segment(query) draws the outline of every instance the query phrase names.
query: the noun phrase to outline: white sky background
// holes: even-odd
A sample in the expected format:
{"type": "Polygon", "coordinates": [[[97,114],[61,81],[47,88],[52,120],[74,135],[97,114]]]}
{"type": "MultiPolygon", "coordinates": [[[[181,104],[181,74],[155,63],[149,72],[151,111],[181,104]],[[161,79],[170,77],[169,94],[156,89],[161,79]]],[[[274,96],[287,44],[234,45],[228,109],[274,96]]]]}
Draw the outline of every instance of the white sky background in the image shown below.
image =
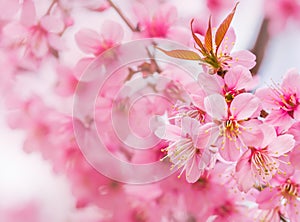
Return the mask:
{"type": "MultiPolygon", "coordinates": [[[[1,136],[0,143],[0,207],[7,207],[22,203],[36,199],[40,202],[44,209],[45,216],[56,222],[64,222],[74,208],[74,201],[71,195],[70,190],[65,178],[61,176],[54,176],[49,165],[42,160],[38,154],[24,154],[21,148],[24,136],[22,132],[9,130],[4,123],[4,116],[5,112],[1,106],[0,133],[1,136]]],[[[266,58],[259,72],[265,74],[261,76],[262,82],[268,82],[271,78],[278,82],[286,70],[292,67],[296,67],[300,71],[300,57],[298,52],[300,51],[300,30],[294,28],[291,24],[287,29],[283,31],[271,41],[267,51],[266,58]]],[[[241,0],[239,7],[233,21],[233,25],[237,35],[237,43],[235,49],[249,49],[253,45],[259,26],[261,20],[262,10],[262,0],[241,0]]],[[[197,13],[202,6],[199,0],[199,9],[192,4],[188,4],[188,1],[174,0],[179,7],[179,14],[197,13]]],[[[83,19],[79,21],[83,27],[92,27],[91,21],[83,19]]],[[[125,4],[128,1],[114,1],[117,3],[121,2],[125,8],[130,6],[125,4]]],[[[75,43],[71,42],[68,47],[76,47],[75,43]]],[[[69,57],[71,63],[75,61],[73,57],[69,57]]],[[[70,34],[74,33],[78,30],[72,30],[70,34]]],[[[111,13],[114,17],[114,12],[111,13]]]]}

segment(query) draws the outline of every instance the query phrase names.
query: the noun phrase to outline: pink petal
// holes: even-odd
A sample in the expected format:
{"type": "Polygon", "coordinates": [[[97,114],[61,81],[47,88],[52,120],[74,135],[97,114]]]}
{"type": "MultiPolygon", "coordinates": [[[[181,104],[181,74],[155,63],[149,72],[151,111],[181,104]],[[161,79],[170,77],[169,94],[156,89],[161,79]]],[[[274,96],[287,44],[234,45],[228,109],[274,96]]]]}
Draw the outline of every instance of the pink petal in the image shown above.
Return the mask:
{"type": "Polygon", "coordinates": [[[276,98],[277,100],[277,97],[273,89],[269,88],[261,88],[257,90],[255,94],[262,102],[264,106],[265,109],[279,108],[278,107],[275,103],[274,99],[276,98]]]}
{"type": "Polygon", "coordinates": [[[173,40],[177,41],[182,44],[187,45],[189,44],[190,40],[190,30],[187,29],[187,28],[180,26],[173,26],[168,29],[167,37],[173,40]]]}
{"type": "Polygon", "coordinates": [[[20,20],[23,25],[29,27],[35,24],[36,22],[36,11],[34,3],[32,0],[26,0],[23,2],[21,15],[20,20]]]}
{"type": "Polygon", "coordinates": [[[278,190],[273,188],[271,189],[267,187],[262,191],[259,194],[256,199],[256,201],[259,205],[259,208],[262,209],[272,209],[279,205],[280,205],[280,200],[281,196],[278,190]]]}
{"type": "Polygon", "coordinates": [[[19,0],[8,0],[10,1],[5,0],[1,0],[0,3],[0,12],[1,10],[0,20],[11,20],[13,17],[18,11],[20,7],[20,5],[19,0]]]}
{"type": "Polygon", "coordinates": [[[166,23],[169,25],[171,25],[176,21],[177,17],[177,11],[176,7],[170,4],[163,4],[156,13],[153,19],[157,19],[155,20],[166,23]]]}
{"type": "Polygon", "coordinates": [[[280,109],[281,110],[272,110],[266,118],[266,123],[271,124],[275,126],[279,126],[285,129],[288,129],[293,123],[294,122],[292,117],[286,112],[280,109]]]}
{"type": "Polygon", "coordinates": [[[12,22],[8,24],[2,29],[2,32],[5,37],[4,39],[3,37],[3,41],[7,40],[12,39],[12,41],[14,41],[18,42],[23,40],[28,36],[28,32],[26,28],[22,25],[20,23],[14,22],[12,22]]]}
{"type": "Polygon", "coordinates": [[[58,33],[62,32],[64,28],[64,24],[63,20],[57,18],[53,16],[47,15],[45,16],[43,16],[40,21],[41,26],[46,30],[51,33],[58,33]]]}
{"type": "Polygon", "coordinates": [[[293,135],[296,142],[296,145],[300,144],[300,122],[297,122],[293,124],[290,128],[287,133],[290,134],[292,134],[293,135]]]}
{"type": "Polygon", "coordinates": [[[197,155],[193,155],[195,156],[189,161],[188,162],[186,168],[186,178],[187,182],[192,183],[194,183],[200,178],[201,174],[202,171],[198,168],[199,164],[199,158],[201,158],[197,155]]]}
{"type": "Polygon", "coordinates": [[[113,42],[121,42],[123,38],[124,34],[124,31],[121,25],[120,24],[113,21],[108,21],[108,20],[104,22],[102,26],[101,32],[105,40],[109,40],[113,42]]]}
{"type": "Polygon", "coordinates": [[[255,60],[256,58],[256,56],[254,54],[247,50],[240,50],[242,51],[235,52],[231,54],[232,60],[232,66],[242,65],[248,69],[252,69],[256,64],[255,60]]]}
{"type": "Polygon", "coordinates": [[[268,145],[277,137],[275,129],[273,126],[266,124],[262,124],[258,127],[262,130],[263,134],[263,140],[260,146],[261,148],[265,148],[268,145]]]}
{"type": "Polygon", "coordinates": [[[52,48],[57,50],[60,51],[64,49],[66,49],[65,43],[64,42],[60,36],[55,34],[49,33],[48,36],[48,40],[49,44],[52,48]]]}
{"type": "Polygon", "coordinates": [[[210,122],[200,127],[197,135],[197,139],[195,140],[194,140],[197,145],[197,147],[203,148],[208,146],[210,144],[214,144],[219,136],[219,126],[212,122],[210,122]]]}
{"type": "Polygon", "coordinates": [[[200,123],[195,119],[189,117],[185,117],[183,118],[181,124],[182,122],[181,128],[182,126],[182,135],[185,136],[187,134],[191,136],[196,135],[196,136],[198,135],[198,131],[200,126],[200,123]]]}
{"type": "Polygon", "coordinates": [[[227,72],[224,78],[225,82],[229,89],[244,89],[247,87],[248,83],[252,81],[252,76],[249,70],[242,66],[237,66],[235,67],[234,67],[227,72]]]}
{"type": "Polygon", "coordinates": [[[300,82],[300,76],[299,72],[295,69],[290,69],[286,74],[282,82],[281,86],[283,90],[293,92],[298,94],[299,97],[300,95],[300,87],[298,83],[300,82]]]}
{"type": "Polygon", "coordinates": [[[197,91],[194,91],[194,92],[190,89],[195,85],[190,84],[187,88],[187,90],[189,90],[193,92],[189,92],[190,95],[193,103],[195,106],[202,110],[205,110],[204,103],[204,99],[207,95],[203,90],[199,89],[199,85],[197,84],[195,84],[196,88],[197,86],[197,91]]]}
{"type": "Polygon", "coordinates": [[[44,56],[48,53],[49,48],[48,46],[48,42],[46,37],[42,32],[38,31],[36,31],[33,35],[30,42],[30,48],[34,55],[38,58],[40,58],[44,56]]]}
{"type": "Polygon", "coordinates": [[[81,50],[86,53],[91,53],[95,54],[98,52],[98,48],[101,44],[101,38],[97,32],[93,30],[89,29],[81,29],[77,34],[76,32],[75,38],[76,42],[81,50]]]}
{"type": "Polygon", "coordinates": [[[261,146],[264,139],[264,135],[260,127],[261,122],[260,121],[255,119],[250,119],[252,120],[242,122],[241,125],[243,127],[242,132],[239,136],[240,138],[246,146],[260,147],[261,146]]]}
{"type": "Polygon", "coordinates": [[[220,76],[216,75],[208,75],[205,73],[200,73],[198,77],[198,83],[203,89],[207,94],[212,94],[217,93],[222,94],[223,89],[224,85],[224,81],[223,80],[220,76]]]}
{"type": "Polygon", "coordinates": [[[236,39],[236,35],[233,28],[229,28],[229,29],[226,34],[225,37],[220,46],[220,48],[218,52],[220,53],[221,51],[224,55],[225,53],[230,54],[230,53],[232,49],[235,44],[236,39]]]}
{"type": "Polygon", "coordinates": [[[58,81],[56,85],[56,92],[61,96],[69,96],[73,94],[77,85],[78,82],[73,73],[71,69],[68,68],[63,66],[59,66],[58,68],[57,66],[58,81]]]}
{"type": "Polygon", "coordinates": [[[233,99],[233,100],[230,106],[230,109],[232,114],[236,119],[241,120],[246,119],[252,116],[257,110],[259,106],[259,100],[253,94],[247,93],[243,93],[238,95],[233,99]]]}
{"type": "Polygon", "coordinates": [[[268,149],[271,155],[275,157],[278,157],[292,150],[295,144],[295,140],[294,140],[292,135],[286,134],[285,135],[281,135],[274,139],[272,143],[268,146],[268,149]]]}
{"type": "Polygon", "coordinates": [[[214,95],[207,96],[204,100],[205,109],[206,111],[212,118],[220,120],[226,118],[227,116],[227,111],[228,107],[226,102],[223,96],[219,94],[212,94],[214,95]]]}
{"type": "Polygon", "coordinates": [[[251,150],[248,149],[242,156],[238,162],[237,161],[236,169],[236,173],[235,173],[238,185],[238,188],[242,191],[247,192],[252,188],[255,183],[255,182],[253,179],[251,168],[251,165],[249,161],[251,153],[251,150]]]}
{"type": "Polygon", "coordinates": [[[224,146],[224,148],[220,148],[219,151],[220,154],[222,158],[226,161],[238,161],[236,160],[240,157],[242,144],[241,144],[239,140],[238,140],[235,142],[228,139],[226,139],[224,146]]]}
{"type": "Polygon", "coordinates": [[[293,115],[294,119],[298,120],[299,122],[300,118],[300,106],[299,104],[295,110],[294,108],[294,112],[293,115]]]}
{"type": "Polygon", "coordinates": [[[85,57],[87,58],[84,58],[78,61],[76,65],[75,64],[75,69],[74,71],[75,77],[81,81],[90,81],[89,79],[85,80],[86,79],[81,79],[83,73],[92,62],[93,60],[94,62],[94,58],[90,57],[85,57]]]}
{"type": "Polygon", "coordinates": [[[142,24],[146,22],[149,18],[148,19],[149,14],[148,11],[144,5],[140,3],[136,2],[137,3],[133,5],[133,11],[137,18],[140,24],[141,22],[142,24]]]}
{"type": "Polygon", "coordinates": [[[165,125],[167,126],[158,127],[156,131],[155,130],[155,135],[160,138],[163,139],[170,141],[179,141],[177,140],[181,139],[181,128],[177,127],[179,126],[171,125],[165,125]]]}

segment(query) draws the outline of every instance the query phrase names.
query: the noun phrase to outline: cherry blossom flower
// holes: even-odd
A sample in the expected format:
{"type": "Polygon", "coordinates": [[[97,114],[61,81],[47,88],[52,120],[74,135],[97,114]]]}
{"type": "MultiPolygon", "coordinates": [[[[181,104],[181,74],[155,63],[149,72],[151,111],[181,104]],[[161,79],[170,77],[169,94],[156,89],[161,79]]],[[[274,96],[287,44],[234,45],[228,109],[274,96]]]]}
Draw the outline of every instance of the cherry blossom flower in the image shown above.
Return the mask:
{"type": "Polygon", "coordinates": [[[275,131],[272,127],[262,126],[263,130],[265,136],[258,147],[250,147],[241,157],[237,163],[236,168],[236,175],[239,187],[243,191],[248,191],[253,187],[258,187],[258,188],[271,185],[269,182],[275,174],[285,174],[288,172],[284,169],[291,165],[291,163],[281,158],[294,148],[295,141],[292,135],[286,134],[277,136],[275,131]],[[287,165],[289,166],[280,166],[283,164],[287,165]]]}
{"type": "Polygon", "coordinates": [[[50,55],[57,57],[58,52],[64,49],[64,45],[61,36],[65,29],[65,24],[58,16],[48,13],[38,18],[35,5],[32,0],[25,0],[22,5],[21,15],[19,21],[13,21],[7,24],[3,29],[3,34],[6,39],[4,43],[6,47],[12,48],[18,50],[22,56],[26,60],[24,61],[20,60],[20,66],[24,68],[29,68],[37,65],[30,65],[30,63],[38,63],[41,59],[50,55]]]}
{"type": "Polygon", "coordinates": [[[85,53],[93,54],[94,56],[98,56],[106,50],[115,46],[121,42],[124,34],[122,26],[114,21],[106,20],[102,25],[101,30],[101,34],[100,34],[95,31],[91,29],[82,29],[77,32],[75,36],[75,39],[80,49],[85,53]]]}
{"type": "Polygon", "coordinates": [[[205,149],[206,144],[204,140],[199,139],[198,134],[200,124],[194,119],[188,117],[184,117],[181,122],[181,128],[177,126],[173,125],[167,125],[158,129],[156,133],[158,137],[165,139],[170,142],[169,146],[162,151],[167,151],[165,158],[169,157],[171,162],[174,164],[172,167],[182,168],[181,172],[179,178],[184,171],[186,172],[186,178],[188,182],[192,183],[198,180],[202,173],[205,168],[210,167],[212,163],[211,164],[213,154],[207,149],[205,149]],[[165,128],[165,136],[163,131],[165,128]]]}
{"type": "Polygon", "coordinates": [[[187,50],[173,50],[169,51],[159,48],[157,48],[166,54],[166,55],[177,58],[183,59],[200,61],[203,66],[204,70],[210,74],[217,74],[223,77],[228,70],[229,69],[237,65],[242,65],[249,69],[253,68],[255,65],[255,55],[248,51],[247,50],[239,51],[235,53],[230,53],[235,41],[235,35],[232,29],[230,31],[229,27],[232,21],[233,17],[235,13],[236,6],[231,12],[224,20],[218,28],[214,36],[212,32],[211,22],[211,18],[209,21],[207,30],[203,40],[200,39],[195,33],[193,29],[193,19],[191,22],[191,29],[193,38],[195,42],[195,49],[199,51],[201,55],[199,55],[193,51],[187,50]]]}
{"type": "Polygon", "coordinates": [[[198,83],[204,88],[207,93],[207,94],[211,94],[216,93],[223,94],[227,101],[229,102],[237,95],[244,92],[249,89],[251,88],[251,84],[254,83],[253,77],[252,76],[249,70],[243,66],[240,65],[230,68],[223,78],[217,75],[208,75],[204,73],[200,74],[198,77],[198,83]]]}
{"type": "Polygon", "coordinates": [[[287,24],[289,20],[299,21],[300,17],[300,5],[299,1],[291,0],[276,0],[274,1],[270,0],[266,0],[265,3],[264,7],[266,16],[270,21],[270,25],[269,30],[271,34],[275,34],[284,29],[287,24]]]}
{"type": "Polygon", "coordinates": [[[272,87],[259,89],[256,92],[256,96],[260,98],[264,106],[267,110],[265,111],[270,111],[269,115],[266,118],[266,122],[274,125],[275,126],[279,126],[284,129],[288,129],[292,125],[295,120],[300,120],[300,105],[299,107],[300,99],[300,88],[298,84],[297,84],[300,80],[300,75],[297,70],[291,68],[285,75],[281,85],[276,85],[272,87]]]}
{"type": "MultiPolygon", "coordinates": [[[[138,20],[138,28],[140,32],[136,34],[136,36],[145,38],[154,37],[166,38],[176,40],[185,44],[187,44],[189,40],[188,29],[183,28],[183,27],[176,24],[176,22],[178,19],[177,12],[177,8],[173,5],[167,3],[158,5],[156,10],[153,13],[149,12],[149,8],[147,8],[147,5],[136,3],[133,8],[133,10],[138,20]]],[[[153,9],[153,2],[149,2],[152,6],[153,9]]]]}
{"type": "Polygon", "coordinates": [[[235,161],[240,157],[241,151],[249,146],[255,146],[262,137],[262,133],[259,127],[260,122],[254,118],[257,114],[257,110],[259,107],[259,102],[256,97],[249,93],[243,93],[236,96],[229,105],[227,103],[224,97],[219,94],[215,94],[207,96],[204,101],[205,107],[205,111],[212,117],[212,122],[207,123],[202,126],[203,131],[209,138],[210,142],[210,146],[218,149],[223,159],[229,161],[235,161]]]}
{"type": "Polygon", "coordinates": [[[235,1],[231,0],[227,1],[215,0],[206,0],[206,4],[208,8],[212,13],[214,17],[217,17],[225,11],[223,10],[228,10],[234,6],[235,1]]]}
{"type": "Polygon", "coordinates": [[[299,197],[299,171],[296,171],[292,176],[288,177],[279,177],[272,182],[274,183],[272,187],[268,187],[259,193],[255,201],[259,204],[259,208],[272,211],[272,210],[277,208],[281,209],[283,215],[288,218],[292,221],[296,221],[299,217],[300,210],[299,197]]]}

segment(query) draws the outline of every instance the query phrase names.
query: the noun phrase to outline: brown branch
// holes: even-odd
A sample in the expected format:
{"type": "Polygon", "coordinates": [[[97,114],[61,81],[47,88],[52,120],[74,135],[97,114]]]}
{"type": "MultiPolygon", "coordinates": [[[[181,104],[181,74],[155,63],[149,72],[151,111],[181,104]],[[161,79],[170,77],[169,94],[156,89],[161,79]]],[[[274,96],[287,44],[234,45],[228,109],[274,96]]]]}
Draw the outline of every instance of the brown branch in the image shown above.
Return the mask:
{"type": "Polygon", "coordinates": [[[113,1],[109,0],[106,1],[111,5],[111,6],[119,15],[129,28],[134,32],[139,32],[140,30],[138,25],[136,26],[133,25],[129,20],[123,13],[120,8],[113,3],[113,1]]]}
{"type": "Polygon", "coordinates": [[[48,8],[47,13],[46,11],[46,15],[48,15],[52,12],[51,11],[55,5],[56,4],[58,4],[58,0],[53,0],[48,8]]]}
{"type": "Polygon", "coordinates": [[[260,30],[253,48],[250,51],[256,55],[256,66],[250,71],[254,74],[252,75],[256,75],[257,74],[259,70],[261,65],[264,58],[268,43],[269,43],[270,39],[270,35],[268,31],[269,20],[265,18],[264,19],[261,25],[260,30]]]}

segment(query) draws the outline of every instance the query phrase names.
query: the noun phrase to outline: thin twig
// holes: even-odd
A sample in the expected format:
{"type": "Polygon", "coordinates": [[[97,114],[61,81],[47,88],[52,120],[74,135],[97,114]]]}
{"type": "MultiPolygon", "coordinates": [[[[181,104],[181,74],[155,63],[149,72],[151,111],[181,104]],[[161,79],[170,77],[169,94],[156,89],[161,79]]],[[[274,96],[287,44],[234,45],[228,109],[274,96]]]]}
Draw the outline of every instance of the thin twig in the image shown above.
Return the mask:
{"type": "Polygon", "coordinates": [[[134,32],[139,32],[140,30],[138,26],[139,25],[135,26],[129,21],[129,20],[123,13],[118,6],[115,5],[111,0],[107,0],[108,2],[111,6],[119,15],[130,29],[134,32]]]}
{"type": "Polygon", "coordinates": [[[262,23],[261,26],[260,30],[258,35],[254,46],[251,51],[253,53],[256,55],[256,66],[250,71],[254,74],[252,75],[256,75],[257,74],[259,70],[261,65],[264,58],[268,43],[270,40],[270,35],[268,31],[268,26],[269,22],[268,19],[265,18],[262,23]]]}
{"type": "Polygon", "coordinates": [[[46,13],[46,15],[50,14],[51,11],[55,5],[56,4],[58,4],[58,0],[53,0],[50,5],[46,13]]]}

